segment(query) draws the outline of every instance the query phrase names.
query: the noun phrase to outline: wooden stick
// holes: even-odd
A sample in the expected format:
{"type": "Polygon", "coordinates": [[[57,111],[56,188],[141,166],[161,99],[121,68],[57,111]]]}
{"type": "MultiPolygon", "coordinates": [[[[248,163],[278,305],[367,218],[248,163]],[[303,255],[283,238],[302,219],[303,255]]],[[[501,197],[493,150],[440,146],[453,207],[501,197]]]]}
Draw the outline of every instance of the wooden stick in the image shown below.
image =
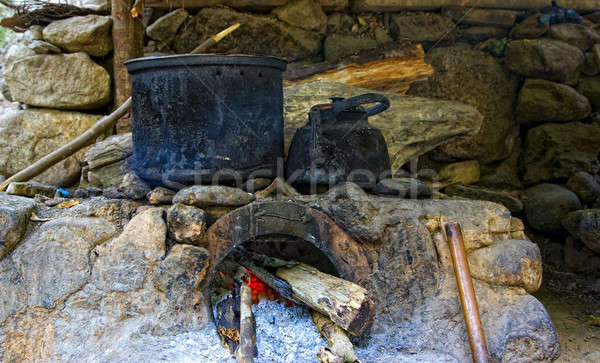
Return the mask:
{"type": "MultiPolygon", "coordinates": [[[[9,184],[13,182],[20,182],[29,180],[42,173],[49,168],[67,158],[89,144],[108,129],[112,128],[125,113],[128,112],[131,106],[131,97],[128,97],[122,105],[110,114],[97,121],[92,127],[79,136],[60,148],[52,152],[21,171],[15,174],[0,184],[0,192],[5,191],[9,184]]],[[[194,52],[199,53],[206,50],[239,27],[239,22],[210,38],[211,42],[206,41],[196,48],[194,52]]]]}
{"type": "Polygon", "coordinates": [[[0,192],[5,191],[10,183],[15,182],[27,181],[43,172],[54,165],[72,155],[95,140],[99,136],[107,130],[113,127],[118,120],[123,115],[129,110],[131,103],[131,98],[129,98],[118,108],[110,114],[97,121],[92,127],[79,136],[60,148],[45,156],[26,168],[10,177],[0,184],[0,192]]]}
{"type": "Polygon", "coordinates": [[[474,363],[488,363],[488,356],[485,338],[482,327],[475,293],[463,241],[462,233],[459,225],[455,223],[446,223],[445,228],[446,234],[449,245],[454,267],[455,274],[467,329],[474,363]]]}
{"type": "Polygon", "coordinates": [[[358,363],[359,361],[354,352],[353,345],[350,341],[345,331],[335,324],[326,316],[314,310],[312,312],[312,318],[315,325],[323,337],[325,337],[327,341],[332,353],[342,358],[344,362],[358,363]]]}
{"type": "Polygon", "coordinates": [[[251,363],[255,360],[253,358],[257,355],[256,344],[256,325],[255,318],[251,309],[252,302],[251,293],[251,289],[247,284],[243,283],[240,289],[240,328],[239,341],[236,353],[237,361],[241,363],[251,363]]]}

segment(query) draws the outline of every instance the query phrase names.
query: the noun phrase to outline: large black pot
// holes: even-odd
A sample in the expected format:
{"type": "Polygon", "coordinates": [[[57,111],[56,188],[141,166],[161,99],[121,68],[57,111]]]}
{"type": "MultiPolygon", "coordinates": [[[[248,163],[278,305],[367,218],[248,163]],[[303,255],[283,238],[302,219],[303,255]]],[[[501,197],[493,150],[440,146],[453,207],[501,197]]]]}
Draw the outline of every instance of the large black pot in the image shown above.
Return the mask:
{"type": "Polygon", "coordinates": [[[172,56],[139,58],[126,62],[127,69],[132,76],[132,122],[133,150],[132,167],[139,176],[155,184],[170,185],[175,183],[190,184],[208,183],[217,178],[221,181],[243,180],[249,177],[272,177],[276,175],[277,158],[283,158],[283,106],[282,73],[287,65],[283,60],[267,57],[200,55],[178,55],[172,56]]]}

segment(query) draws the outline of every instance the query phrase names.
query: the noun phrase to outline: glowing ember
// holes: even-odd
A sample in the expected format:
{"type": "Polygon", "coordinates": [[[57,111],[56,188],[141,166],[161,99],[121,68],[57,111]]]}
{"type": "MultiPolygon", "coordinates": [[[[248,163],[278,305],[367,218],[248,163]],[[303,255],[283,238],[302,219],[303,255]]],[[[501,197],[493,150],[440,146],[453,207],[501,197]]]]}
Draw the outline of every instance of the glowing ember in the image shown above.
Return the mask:
{"type": "Polygon", "coordinates": [[[256,305],[261,299],[265,299],[270,300],[281,302],[285,302],[288,307],[294,306],[294,302],[293,302],[282,297],[277,291],[273,289],[253,274],[251,270],[246,270],[248,276],[243,276],[242,278],[247,285],[251,288],[251,293],[252,303],[256,305]]]}

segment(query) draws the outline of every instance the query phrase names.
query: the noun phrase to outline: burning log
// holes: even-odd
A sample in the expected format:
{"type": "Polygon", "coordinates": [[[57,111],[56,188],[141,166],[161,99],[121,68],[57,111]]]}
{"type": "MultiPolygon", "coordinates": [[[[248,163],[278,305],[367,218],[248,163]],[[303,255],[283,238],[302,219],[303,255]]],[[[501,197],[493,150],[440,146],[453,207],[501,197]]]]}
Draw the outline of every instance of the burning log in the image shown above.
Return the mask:
{"type": "Polygon", "coordinates": [[[434,72],[433,67],[424,61],[424,50],[420,44],[410,44],[390,47],[379,50],[362,52],[355,56],[349,57],[340,62],[326,62],[288,69],[284,74],[285,85],[293,85],[317,81],[341,82],[350,85],[384,92],[405,93],[413,82],[425,80],[434,72]]]}
{"type": "Polygon", "coordinates": [[[375,305],[372,298],[367,290],[357,284],[322,272],[312,267],[302,263],[274,258],[259,254],[243,249],[237,249],[232,256],[243,266],[249,269],[258,277],[283,296],[293,301],[302,303],[327,316],[336,324],[352,334],[359,335],[367,332],[371,327],[375,312],[375,305]]]}
{"type": "Polygon", "coordinates": [[[216,304],[216,316],[215,321],[218,335],[220,336],[223,346],[227,347],[232,354],[236,351],[240,340],[240,305],[241,301],[240,296],[240,284],[235,282],[230,296],[216,304]]]}
{"type": "Polygon", "coordinates": [[[344,362],[350,362],[355,363],[359,361],[354,352],[353,346],[344,330],[331,321],[328,317],[316,311],[312,311],[312,318],[315,325],[320,332],[322,336],[326,338],[329,346],[332,353],[342,358],[344,362]]]}
{"type": "Polygon", "coordinates": [[[255,318],[251,309],[252,302],[251,295],[251,287],[244,283],[240,289],[240,319],[239,342],[236,352],[236,356],[239,363],[253,363],[253,358],[257,356],[256,340],[256,323],[255,318]]]}

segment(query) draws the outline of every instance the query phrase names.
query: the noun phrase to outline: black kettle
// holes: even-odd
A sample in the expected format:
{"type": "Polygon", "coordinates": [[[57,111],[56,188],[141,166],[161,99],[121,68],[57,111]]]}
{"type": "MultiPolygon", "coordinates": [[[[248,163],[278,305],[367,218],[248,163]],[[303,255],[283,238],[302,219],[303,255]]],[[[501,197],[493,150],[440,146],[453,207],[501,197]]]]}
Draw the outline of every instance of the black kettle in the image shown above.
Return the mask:
{"type": "Polygon", "coordinates": [[[351,181],[365,188],[372,188],[379,179],[391,176],[391,165],[386,143],[381,131],[368,123],[368,117],[386,110],[390,104],[389,99],[379,94],[369,93],[347,99],[335,97],[331,99],[332,103],[316,105],[310,109],[308,123],[296,130],[288,154],[286,166],[286,178],[290,183],[303,184],[334,184],[345,181],[351,181]],[[361,105],[378,103],[365,110],[361,105]]]}

